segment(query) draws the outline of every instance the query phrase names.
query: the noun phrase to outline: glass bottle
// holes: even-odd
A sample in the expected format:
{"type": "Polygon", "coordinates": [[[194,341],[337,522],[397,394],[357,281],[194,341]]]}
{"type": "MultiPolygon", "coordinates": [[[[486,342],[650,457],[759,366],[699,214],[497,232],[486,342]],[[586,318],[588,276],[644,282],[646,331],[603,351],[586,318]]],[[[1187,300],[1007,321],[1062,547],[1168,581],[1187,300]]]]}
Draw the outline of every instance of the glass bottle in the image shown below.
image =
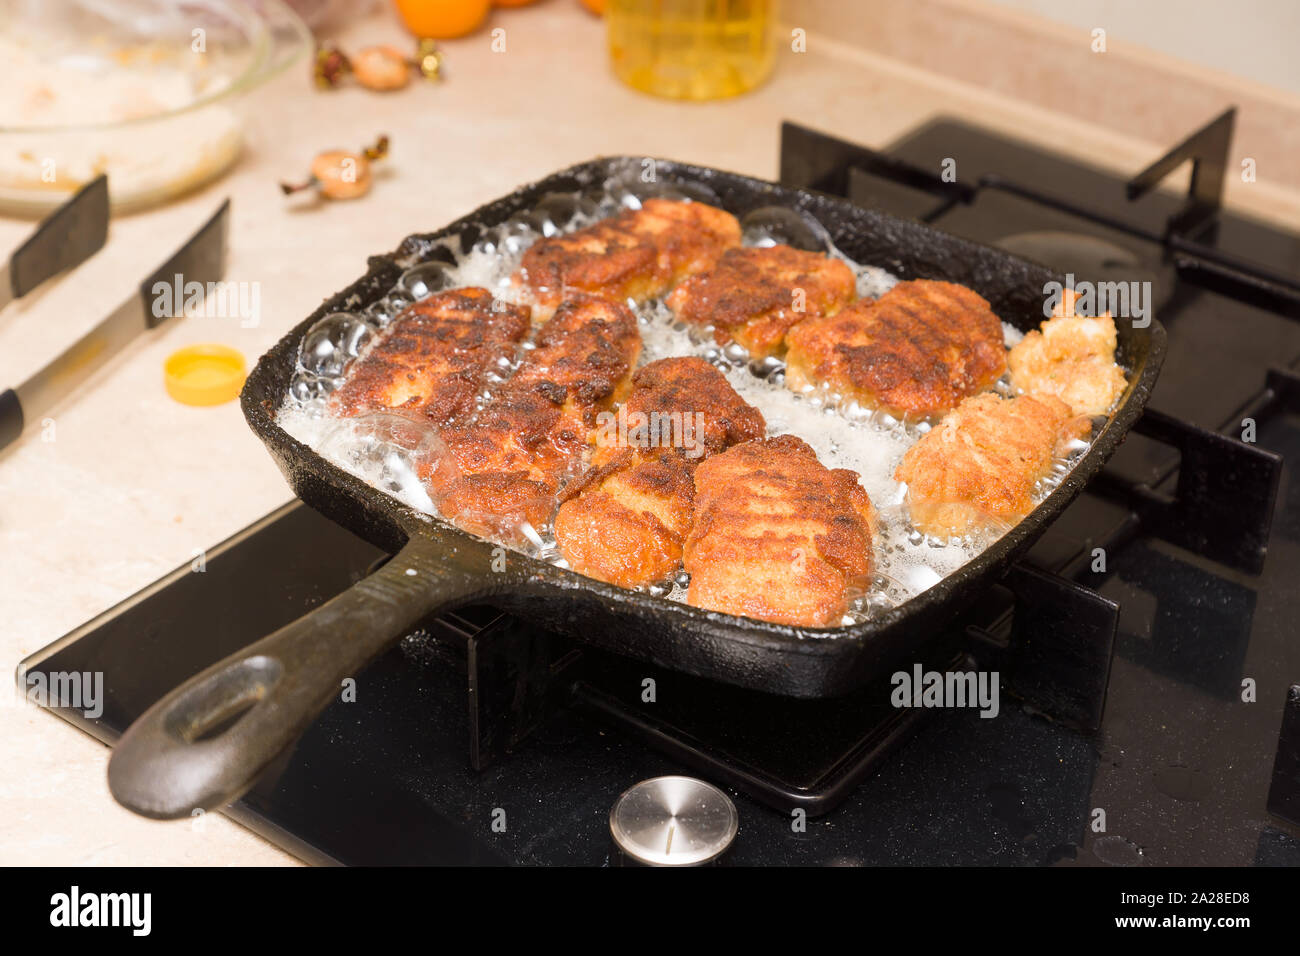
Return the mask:
{"type": "Polygon", "coordinates": [[[774,62],[772,28],[775,15],[775,0],[609,0],[606,14],[610,52],[615,75],[638,90],[665,97],[700,100],[735,96],[754,88],[766,78],[774,62]]]}

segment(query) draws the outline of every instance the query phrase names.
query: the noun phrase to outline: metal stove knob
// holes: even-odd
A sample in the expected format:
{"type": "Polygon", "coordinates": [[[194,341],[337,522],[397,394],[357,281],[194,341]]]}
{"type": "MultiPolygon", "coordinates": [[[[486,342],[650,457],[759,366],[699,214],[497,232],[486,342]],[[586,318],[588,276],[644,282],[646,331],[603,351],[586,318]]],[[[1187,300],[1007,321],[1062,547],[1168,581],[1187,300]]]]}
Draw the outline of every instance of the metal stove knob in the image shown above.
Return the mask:
{"type": "Polygon", "coordinates": [[[725,792],[709,783],[687,776],[664,776],[645,780],[625,791],[614,804],[610,814],[610,829],[621,864],[657,866],[694,866],[714,862],[729,848],[738,830],[738,815],[734,804],[725,792]]]}

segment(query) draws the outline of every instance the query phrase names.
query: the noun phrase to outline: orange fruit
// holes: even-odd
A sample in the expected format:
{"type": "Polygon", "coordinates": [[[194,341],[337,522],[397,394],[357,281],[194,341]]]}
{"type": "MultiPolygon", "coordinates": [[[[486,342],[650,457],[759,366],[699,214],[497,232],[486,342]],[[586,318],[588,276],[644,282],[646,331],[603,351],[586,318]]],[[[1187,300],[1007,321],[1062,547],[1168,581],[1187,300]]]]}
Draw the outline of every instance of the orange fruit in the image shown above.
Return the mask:
{"type": "Polygon", "coordinates": [[[420,38],[448,39],[466,35],[481,25],[487,16],[492,0],[393,0],[397,11],[409,31],[420,38]]]}
{"type": "Polygon", "coordinates": [[[494,0],[495,5],[499,7],[520,7],[536,1],[534,0],[494,0]]]}
{"type": "Polygon", "coordinates": [[[590,12],[599,16],[605,14],[606,4],[606,0],[579,0],[590,12]]]}

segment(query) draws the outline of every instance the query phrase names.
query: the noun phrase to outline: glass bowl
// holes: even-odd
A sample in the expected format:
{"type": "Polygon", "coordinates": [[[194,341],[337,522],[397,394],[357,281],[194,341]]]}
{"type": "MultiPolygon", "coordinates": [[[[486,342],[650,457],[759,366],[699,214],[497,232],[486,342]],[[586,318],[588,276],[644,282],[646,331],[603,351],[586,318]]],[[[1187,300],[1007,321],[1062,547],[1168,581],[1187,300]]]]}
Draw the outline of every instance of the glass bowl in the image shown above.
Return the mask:
{"type": "Polygon", "coordinates": [[[152,205],[199,186],[223,173],[241,154],[251,93],[300,58],[312,47],[310,31],[282,0],[0,0],[0,61],[5,63],[6,80],[0,84],[0,210],[21,215],[42,215],[101,173],[108,173],[111,205],[118,213],[152,205]]]}

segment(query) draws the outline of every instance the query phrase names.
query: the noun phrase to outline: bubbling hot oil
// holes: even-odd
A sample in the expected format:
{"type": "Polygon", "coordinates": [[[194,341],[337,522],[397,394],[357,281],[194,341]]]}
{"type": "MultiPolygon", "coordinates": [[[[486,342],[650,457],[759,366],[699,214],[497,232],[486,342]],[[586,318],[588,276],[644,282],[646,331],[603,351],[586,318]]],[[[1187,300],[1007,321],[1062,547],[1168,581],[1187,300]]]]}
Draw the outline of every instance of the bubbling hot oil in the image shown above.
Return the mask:
{"type": "MultiPolygon", "coordinates": [[[[784,386],[784,363],[778,359],[753,360],[740,345],[717,345],[710,329],[679,323],[659,299],[630,306],[636,313],[643,343],[639,365],[674,356],[699,355],[723,372],[736,391],[765,415],[769,435],[794,434],[809,443],[825,466],[856,472],[878,515],[871,587],[855,597],[842,624],[860,623],[925,591],[981,553],[1007,528],[954,539],[938,539],[918,533],[907,521],[906,488],[892,477],[905,452],[930,428],[929,422],[900,420],[881,411],[866,409],[824,388],[798,394],[784,386]]],[[[332,416],[326,401],[343,376],[318,376],[303,389],[296,386],[314,373],[301,360],[294,385],[277,418],[286,432],[343,469],[416,510],[436,515],[436,508],[417,473],[415,463],[437,439],[433,426],[422,426],[428,434],[411,437],[412,422],[394,415],[381,414],[349,419],[332,416]]],[[[598,199],[575,194],[567,207],[563,196],[548,197],[551,209],[563,208],[564,217],[518,216],[484,234],[466,250],[454,239],[441,243],[456,261],[431,271],[441,272],[441,285],[414,288],[426,295],[444,288],[481,286],[502,300],[527,304],[527,293],[512,281],[525,248],[539,237],[572,231],[640,202],[621,183],[611,179],[598,199]]],[[[850,265],[861,297],[877,298],[899,281],[884,269],[854,262],[832,246],[827,252],[850,265]]],[[[417,296],[400,281],[387,298],[356,317],[373,328],[381,328],[417,296]]],[[[550,527],[520,529],[526,543],[516,549],[528,555],[567,568],[550,527]]],[[[1033,490],[1036,504],[1058,486],[1089,443],[1074,442],[1033,490]]],[[[648,592],[684,603],[690,576],[681,571],[675,579],[650,586],[648,592]]],[[[530,344],[524,344],[516,356],[491,372],[479,405],[514,371],[530,344]]],[[[761,231],[744,235],[747,245],[771,245],[774,240],[761,231]]],[[[1023,334],[1004,322],[1006,346],[1013,346],[1023,334]]],[[[369,338],[355,354],[361,356],[379,336],[352,335],[350,341],[369,338]]],[[[1005,395],[1014,394],[1006,376],[995,387],[1005,395]]]]}

